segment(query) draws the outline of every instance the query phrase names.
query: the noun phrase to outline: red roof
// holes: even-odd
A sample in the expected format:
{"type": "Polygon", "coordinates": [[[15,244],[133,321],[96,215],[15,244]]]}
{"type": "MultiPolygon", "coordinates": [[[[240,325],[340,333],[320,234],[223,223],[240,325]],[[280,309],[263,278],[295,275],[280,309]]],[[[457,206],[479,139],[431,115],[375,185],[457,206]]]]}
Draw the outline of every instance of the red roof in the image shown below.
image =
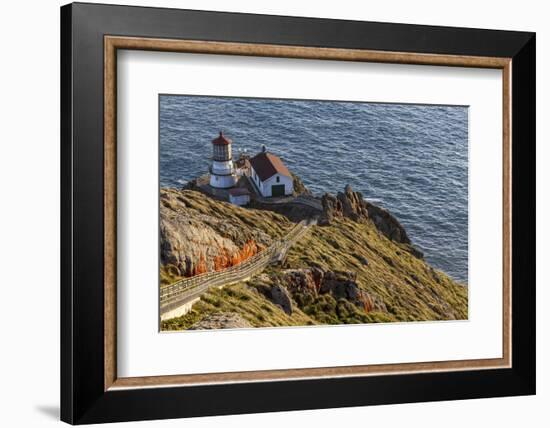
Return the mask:
{"type": "Polygon", "coordinates": [[[245,188],[233,188],[229,190],[229,194],[232,196],[241,196],[248,195],[251,193],[245,188]]]}
{"type": "Polygon", "coordinates": [[[232,141],[224,136],[222,131],[220,131],[219,136],[213,140],[212,139],[212,144],[215,145],[228,145],[232,143],[232,141]]]}
{"type": "Polygon", "coordinates": [[[261,181],[265,181],[274,175],[278,173],[285,176],[291,177],[290,173],[279,157],[271,153],[266,152],[262,152],[251,158],[250,162],[256,174],[260,177],[261,181]]]}

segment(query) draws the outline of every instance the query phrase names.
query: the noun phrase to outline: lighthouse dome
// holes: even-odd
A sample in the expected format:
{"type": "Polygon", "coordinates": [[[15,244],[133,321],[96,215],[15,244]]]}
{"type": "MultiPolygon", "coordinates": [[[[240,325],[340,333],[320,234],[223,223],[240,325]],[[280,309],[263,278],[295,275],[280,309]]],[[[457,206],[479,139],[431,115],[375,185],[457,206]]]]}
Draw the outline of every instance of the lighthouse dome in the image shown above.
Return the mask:
{"type": "Polygon", "coordinates": [[[221,130],[219,133],[219,136],[212,140],[212,144],[215,145],[229,145],[233,142],[225,136],[221,130]]]}
{"type": "Polygon", "coordinates": [[[232,152],[231,145],[232,141],[229,139],[220,131],[219,136],[212,140],[212,145],[213,149],[212,154],[212,159],[215,161],[223,162],[232,160],[232,152]]]}

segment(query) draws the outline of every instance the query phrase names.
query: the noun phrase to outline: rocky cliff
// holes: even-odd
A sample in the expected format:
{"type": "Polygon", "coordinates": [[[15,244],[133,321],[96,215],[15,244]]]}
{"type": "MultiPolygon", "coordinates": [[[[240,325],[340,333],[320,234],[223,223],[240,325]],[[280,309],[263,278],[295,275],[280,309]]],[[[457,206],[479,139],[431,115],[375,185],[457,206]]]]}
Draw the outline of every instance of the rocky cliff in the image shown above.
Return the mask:
{"type": "MultiPolygon", "coordinates": [[[[283,265],[270,267],[247,282],[208,291],[187,315],[161,323],[163,329],[221,328],[247,324],[254,327],[454,319],[465,319],[467,315],[467,289],[427,264],[411,244],[404,229],[390,213],[365,201],[360,193],[348,188],[334,196],[328,194],[323,197],[321,225],[312,227],[305,237],[291,248],[283,265]]],[[[242,254],[243,248],[253,242],[259,250],[285,234],[294,225],[286,216],[265,209],[243,208],[214,200],[203,194],[189,190],[161,189],[161,278],[167,283],[196,271],[198,267],[209,270],[216,269],[216,259],[242,254]]]]}
{"type": "Polygon", "coordinates": [[[207,196],[196,191],[171,189],[167,188],[160,191],[160,258],[162,267],[161,276],[168,283],[176,277],[182,277],[213,270],[219,265],[228,265],[265,248],[271,244],[272,240],[282,236],[293,224],[286,218],[275,213],[242,209],[226,203],[212,200],[207,196]]]}
{"type": "Polygon", "coordinates": [[[325,193],[322,198],[323,212],[320,217],[319,222],[320,225],[329,225],[336,219],[348,218],[356,222],[363,223],[372,222],[378,231],[391,240],[404,245],[404,248],[416,257],[423,258],[422,252],[412,245],[404,227],[400,223],[389,211],[365,200],[361,192],[354,192],[350,185],[346,185],[344,192],[338,192],[336,196],[329,193],[325,193]]]}

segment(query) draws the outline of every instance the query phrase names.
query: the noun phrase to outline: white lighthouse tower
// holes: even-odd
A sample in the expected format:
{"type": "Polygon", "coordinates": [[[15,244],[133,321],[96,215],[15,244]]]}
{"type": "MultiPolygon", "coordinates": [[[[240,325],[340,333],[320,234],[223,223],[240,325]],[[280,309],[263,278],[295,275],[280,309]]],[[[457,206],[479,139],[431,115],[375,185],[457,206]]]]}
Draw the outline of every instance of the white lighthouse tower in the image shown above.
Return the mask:
{"type": "Polygon", "coordinates": [[[220,130],[219,136],[212,141],[213,150],[212,161],[210,168],[210,185],[215,188],[232,188],[237,182],[237,178],[232,158],[232,151],[231,147],[232,141],[224,136],[220,130]]]}

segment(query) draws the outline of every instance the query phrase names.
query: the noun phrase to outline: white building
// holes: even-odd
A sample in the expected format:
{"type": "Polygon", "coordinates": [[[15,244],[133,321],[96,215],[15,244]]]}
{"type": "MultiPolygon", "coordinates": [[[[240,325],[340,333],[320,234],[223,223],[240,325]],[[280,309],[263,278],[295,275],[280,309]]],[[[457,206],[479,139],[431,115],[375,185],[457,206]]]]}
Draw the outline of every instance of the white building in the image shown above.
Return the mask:
{"type": "Polygon", "coordinates": [[[250,201],[250,192],[245,188],[233,188],[228,191],[229,195],[229,199],[230,203],[240,206],[242,206],[247,205],[250,201]]]}
{"type": "Polygon", "coordinates": [[[289,195],[293,194],[293,179],[290,173],[280,158],[273,154],[266,151],[265,146],[260,153],[250,159],[250,177],[263,197],[275,197],[289,195]]]}
{"type": "Polygon", "coordinates": [[[219,136],[212,141],[213,150],[212,161],[210,168],[210,185],[215,188],[232,188],[237,182],[237,177],[232,158],[232,151],[231,147],[232,141],[224,136],[221,130],[219,136]]]}

